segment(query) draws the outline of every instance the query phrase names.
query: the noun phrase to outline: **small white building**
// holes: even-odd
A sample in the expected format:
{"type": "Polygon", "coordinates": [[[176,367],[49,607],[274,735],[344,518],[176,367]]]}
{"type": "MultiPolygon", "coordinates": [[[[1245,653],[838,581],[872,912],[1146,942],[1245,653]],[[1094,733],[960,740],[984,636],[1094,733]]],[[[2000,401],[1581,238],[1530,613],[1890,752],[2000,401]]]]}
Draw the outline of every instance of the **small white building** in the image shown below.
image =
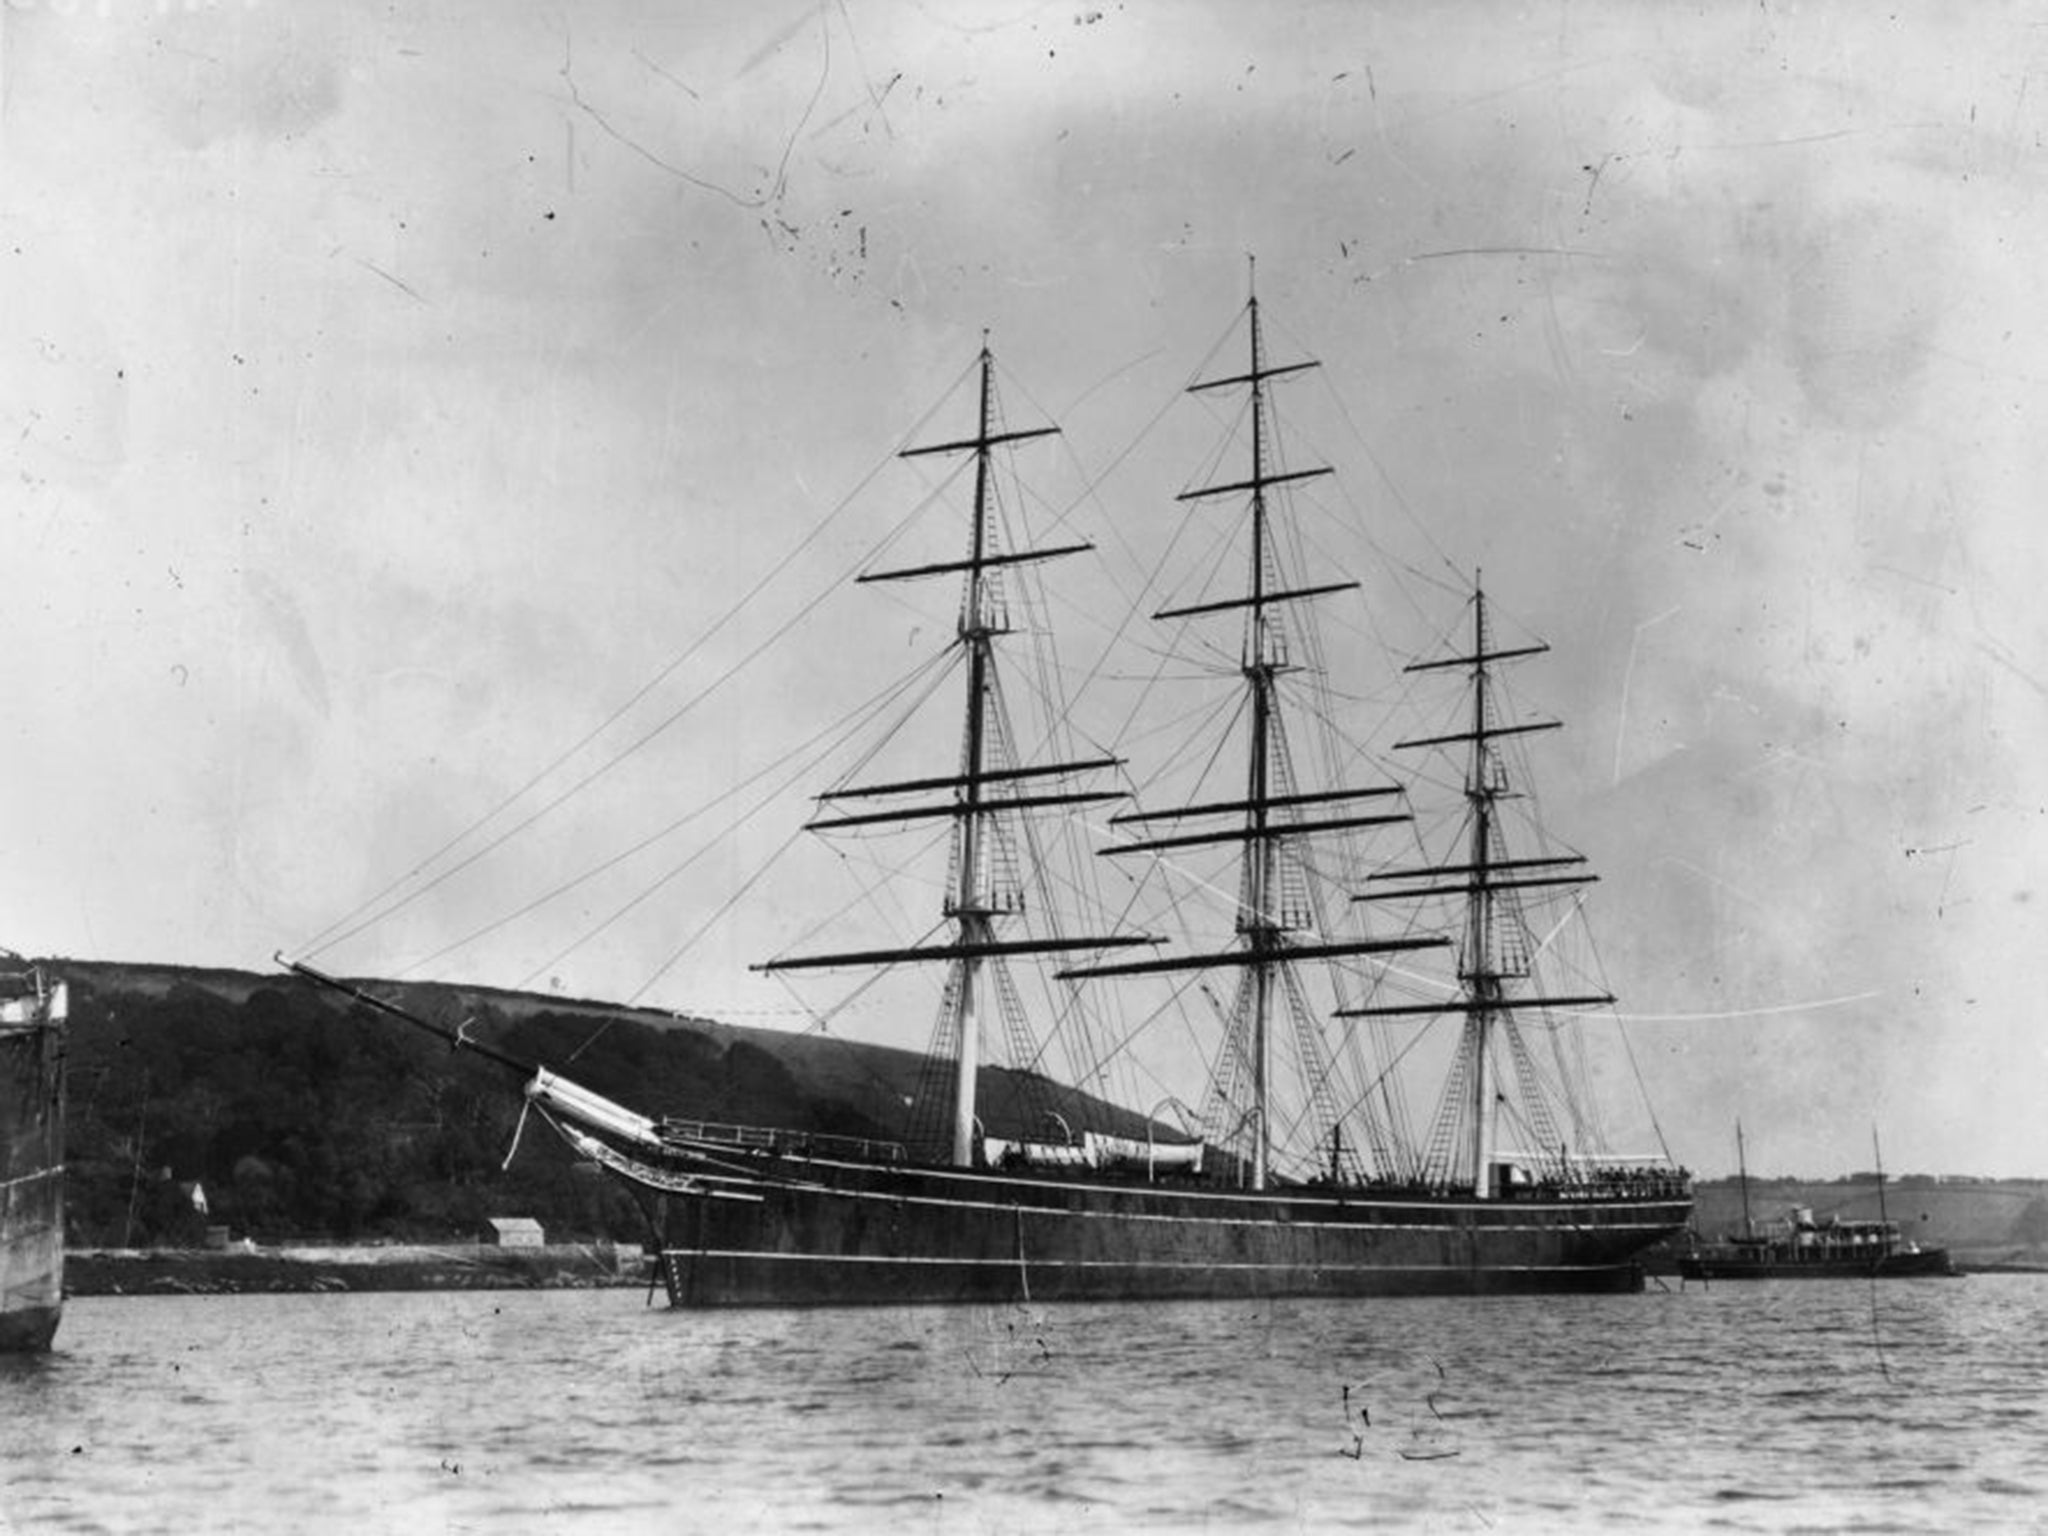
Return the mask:
{"type": "Polygon", "coordinates": [[[506,1248],[537,1248],[545,1246],[544,1230],[536,1219],[521,1217],[492,1217],[486,1219],[483,1237],[484,1244],[506,1248]]]}

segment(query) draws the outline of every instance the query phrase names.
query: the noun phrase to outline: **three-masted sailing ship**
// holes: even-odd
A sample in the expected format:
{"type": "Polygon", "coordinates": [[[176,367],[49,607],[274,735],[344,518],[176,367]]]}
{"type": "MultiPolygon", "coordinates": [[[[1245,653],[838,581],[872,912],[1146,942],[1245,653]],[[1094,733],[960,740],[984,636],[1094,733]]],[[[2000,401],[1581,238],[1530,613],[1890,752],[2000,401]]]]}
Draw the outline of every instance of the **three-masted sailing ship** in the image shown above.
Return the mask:
{"type": "MultiPolygon", "coordinates": [[[[1544,895],[1571,902],[1587,878],[1576,855],[1515,851],[1506,838],[1510,745],[1543,726],[1503,717],[1494,686],[1502,667],[1543,648],[1496,643],[1483,595],[1472,596],[1469,639],[1408,669],[1466,683],[1458,726],[1395,744],[1457,758],[1461,836],[1453,853],[1404,862],[1372,853],[1372,838],[1413,821],[1398,784],[1353,782],[1343,752],[1297,750],[1343,705],[1325,692],[1313,607],[1358,585],[1311,577],[1285,519],[1296,487],[1331,471],[1287,466],[1275,438],[1274,387],[1315,363],[1268,360],[1256,297],[1246,307],[1247,365],[1190,390],[1235,402],[1249,461],[1179,495],[1187,510],[1223,505],[1239,513],[1229,581],[1153,613],[1215,657],[1219,626],[1237,625],[1229,760],[1212,752],[1180,775],[1194,790],[1169,804],[1135,805],[1116,779],[1125,761],[1107,752],[1037,754],[1008,718],[1002,681],[1011,581],[1089,545],[1014,546],[995,510],[996,459],[1057,428],[1003,426],[986,343],[979,358],[979,412],[972,433],[904,452],[972,461],[964,555],[864,574],[872,583],[958,579],[961,594],[952,646],[965,684],[959,754],[951,771],[835,786],[810,824],[821,835],[949,828],[936,936],[908,945],[784,955],[759,969],[923,968],[939,975],[935,1053],[946,1069],[923,1083],[897,1142],[662,1120],[602,1098],[545,1067],[499,1058],[525,1078],[525,1096],[575,1147],[638,1193],[652,1217],[661,1276],[675,1306],[1622,1290],[1641,1285],[1638,1255],[1688,1222],[1690,1179],[1664,1155],[1620,1157],[1594,1144],[1595,1118],[1546,1108],[1560,1082],[1537,1048],[1614,999],[1602,989],[1545,989],[1526,908],[1544,895]],[[1051,1114],[995,1131],[978,1104],[985,1040],[1027,1030],[1019,973],[1034,967],[1075,1034],[1102,988],[1150,988],[1221,1022],[1201,1112],[1179,1131],[1127,1114],[1119,1131],[1051,1114]],[[1189,880],[1210,900],[1169,902],[1174,911],[1226,909],[1228,926],[1186,948],[1142,927],[1063,925],[1029,882],[1046,816],[1105,833],[1100,866],[1132,882],[1189,880]],[[1391,1100],[1390,1081],[1426,1026],[1451,1025],[1442,1099],[1421,1138],[1391,1100]]],[[[288,965],[476,1050],[495,1051],[296,961],[288,965]]]]}

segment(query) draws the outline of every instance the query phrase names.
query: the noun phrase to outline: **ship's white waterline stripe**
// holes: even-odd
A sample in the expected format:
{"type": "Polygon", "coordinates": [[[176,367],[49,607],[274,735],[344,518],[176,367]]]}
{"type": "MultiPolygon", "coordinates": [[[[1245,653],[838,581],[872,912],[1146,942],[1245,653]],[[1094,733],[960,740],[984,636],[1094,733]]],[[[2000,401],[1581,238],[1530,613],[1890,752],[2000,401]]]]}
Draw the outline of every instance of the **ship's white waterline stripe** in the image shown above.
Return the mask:
{"type": "MultiPolygon", "coordinates": [[[[1276,1271],[1321,1273],[1416,1274],[1472,1274],[1476,1267],[1469,1265],[1339,1263],[1158,1260],[1082,1260],[1029,1258],[1024,1267],[1031,1271],[1099,1269],[1103,1270],[1276,1271]]],[[[692,1262],[716,1259],[838,1264],[900,1264],[989,1267],[1014,1270],[1021,1266],[1016,1256],[976,1257],[899,1255],[819,1254],[713,1249],[663,1248],[662,1257],[692,1262]]],[[[1482,1273],[1538,1273],[1581,1274],[1591,1270],[1625,1268],[1630,1260],[1573,1265],[1487,1264],[1477,1270],[1482,1273]]]]}

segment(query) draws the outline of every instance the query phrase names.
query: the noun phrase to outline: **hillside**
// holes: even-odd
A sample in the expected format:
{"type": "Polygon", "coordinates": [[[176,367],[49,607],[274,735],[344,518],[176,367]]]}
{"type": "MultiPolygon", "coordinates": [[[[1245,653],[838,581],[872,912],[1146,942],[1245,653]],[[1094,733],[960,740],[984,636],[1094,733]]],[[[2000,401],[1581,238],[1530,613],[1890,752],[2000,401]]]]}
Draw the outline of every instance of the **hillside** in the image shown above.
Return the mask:
{"type": "MultiPolygon", "coordinates": [[[[531,1124],[506,1169],[523,1101],[506,1071],[288,974],[105,962],[47,961],[72,987],[68,1201],[71,1243],[82,1248],[198,1243],[209,1224],[261,1242],[468,1239],[488,1214],[534,1215],[563,1240],[640,1242],[645,1223],[624,1191],[579,1166],[546,1128],[531,1124]]],[[[546,1063],[646,1114],[900,1140],[923,1060],[911,1052],[579,1000],[477,987],[377,983],[377,993],[521,1058],[546,1063]]],[[[1907,1176],[1887,1183],[1886,1210],[1918,1242],[1948,1246],[1964,1263],[2048,1266],[2048,1181],[1907,1176]]],[[[1144,1118],[1035,1076],[990,1068],[980,1075],[984,1122],[992,1135],[1042,1127],[1048,1110],[1078,1125],[1143,1136],[1144,1118]]],[[[1878,1214],[1874,1178],[1804,1181],[1751,1176],[1750,1207],[1759,1221],[1797,1206],[1858,1219],[1878,1214]]],[[[1735,1179],[1700,1184],[1696,1228],[1708,1238],[1740,1228],[1743,1204],[1735,1179]]]]}
{"type": "MultiPolygon", "coordinates": [[[[210,1224],[267,1242],[298,1238],[435,1240],[472,1233],[487,1214],[535,1215],[564,1238],[639,1241],[645,1225],[623,1191],[577,1166],[555,1136],[532,1124],[506,1170],[522,1105],[518,1081],[502,1069],[294,976],[147,964],[50,960],[49,969],[71,983],[68,1227],[74,1247],[194,1242],[210,1224]]],[[[435,984],[375,983],[376,993],[519,1058],[547,1064],[646,1114],[901,1140],[923,1059],[908,1051],[855,1044],[824,1033],[789,1034],[549,996],[435,984]]],[[[1143,1136],[1144,1118],[1035,1076],[992,1067],[980,1075],[983,1122],[992,1134],[1014,1134],[1056,1112],[1071,1124],[1143,1136]]]]}

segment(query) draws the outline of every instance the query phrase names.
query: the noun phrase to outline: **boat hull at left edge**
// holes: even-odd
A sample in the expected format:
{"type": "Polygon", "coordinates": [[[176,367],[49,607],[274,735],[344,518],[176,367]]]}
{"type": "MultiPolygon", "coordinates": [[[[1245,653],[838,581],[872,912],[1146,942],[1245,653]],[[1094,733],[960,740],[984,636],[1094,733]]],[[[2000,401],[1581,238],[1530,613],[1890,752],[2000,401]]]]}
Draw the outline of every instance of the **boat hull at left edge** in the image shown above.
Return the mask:
{"type": "Polygon", "coordinates": [[[729,1161],[683,1177],[612,1169],[659,1200],[661,1277],[676,1308],[767,1306],[1627,1292],[1643,1288],[1642,1251],[1684,1228],[1693,1208],[1689,1194],[1673,1190],[1480,1200],[1465,1196],[1309,1185],[1265,1192],[771,1156],[760,1176],[729,1161]]]}
{"type": "Polygon", "coordinates": [[[61,1317],[63,1262],[64,1074],[66,993],[62,983],[45,990],[38,979],[15,995],[0,1000],[0,1352],[35,1352],[49,1349],[61,1317]]]}

